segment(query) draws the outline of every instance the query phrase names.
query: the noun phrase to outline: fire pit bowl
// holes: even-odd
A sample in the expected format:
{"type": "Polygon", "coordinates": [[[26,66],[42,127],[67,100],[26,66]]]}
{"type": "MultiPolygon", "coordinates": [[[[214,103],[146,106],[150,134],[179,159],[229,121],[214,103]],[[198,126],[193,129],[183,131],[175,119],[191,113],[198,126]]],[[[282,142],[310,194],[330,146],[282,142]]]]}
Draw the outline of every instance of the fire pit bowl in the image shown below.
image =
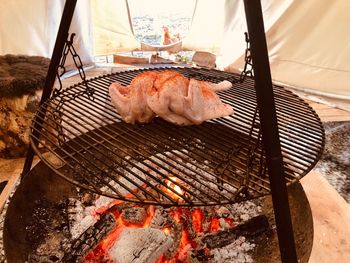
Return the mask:
{"type": "MultiPolygon", "coordinates": [[[[31,171],[29,175],[22,182],[14,194],[8,208],[5,219],[3,236],[6,258],[8,263],[19,263],[25,262],[32,251],[36,249],[37,245],[54,232],[59,233],[63,229],[54,229],[55,222],[63,213],[60,209],[61,204],[68,198],[74,198],[81,193],[78,188],[67,182],[53,173],[43,162],[39,162],[31,171]],[[35,221],[35,227],[32,226],[35,221]]],[[[312,216],[309,204],[303,189],[299,182],[288,186],[290,204],[298,255],[301,262],[307,262],[311,252],[313,237],[313,225],[312,216]]],[[[275,232],[273,211],[270,195],[261,199],[262,213],[266,215],[272,228],[272,232],[256,241],[256,245],[251,256],[254,262],[280,262],[277,236],[275,232]]],[[[52,262],[56,261],[53,254],[52,262]]]]}

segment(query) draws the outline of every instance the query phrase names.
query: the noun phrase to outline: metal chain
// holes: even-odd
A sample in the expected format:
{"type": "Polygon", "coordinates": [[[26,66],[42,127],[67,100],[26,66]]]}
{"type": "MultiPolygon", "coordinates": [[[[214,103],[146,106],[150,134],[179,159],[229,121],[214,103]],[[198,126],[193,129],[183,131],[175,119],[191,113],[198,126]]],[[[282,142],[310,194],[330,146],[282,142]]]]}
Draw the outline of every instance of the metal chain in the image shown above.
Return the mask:
{"type": "Polygon", "coordinates": [[[249,36],[247,32],[245,32],[245,40],[246,44],[245,57],[245,63],[243,71],[241,73],[240,78],[240,82],[243,82],[247,76],[252,77],[254,76],[253,68],[253,64],[251,55],[250,42],[249,36]]]}
{"type": "MultiPolygon", "coordinates": [[[[52,96],[55,97],[60,94],[63,88],[61,78],[66,72],[66,67],[65,69],[66,60],[69,53],[72,56],[74,63],[77,69],[83,84],[86,88],[85,92],[83,93],[86,93],[90,99],[93,99],[94,89],[89,86],[87,81],[86,80],[86,76],[80,56],[77,53],[73,45],[73,41],[76,34],[72,33],[70,37],[66,42],[62,54],[61,60],[57,70],[57,78],[59,82],[59,88],[55,89],[53,92],[52,96]]],[[[77,93],[77,96],[82,94],[77,93]]]]}
{"type": "Polygon", "coordinates": [[[66,69],[65,65],[68,54],[72,56],[75,65],[79,73],[80,77],[82,81],[81,84],[85,86],[85,90],[76,92],[72,94],[73,93],[68,93],[61,96],[58,103],[55,108],[55,109],[52,113],[52,117],[56,126],[56,131],[58,132],[57,137],[58,135],[58,143],[61,145],[65,144],[66,138],[61,124],[62,120],[62,112],[61,110],[65,102],[73,100],[77,97],[82,95],[87,94],[89,99],[93,100],[94,89],[89,86],[87,80],[86,82],[86,77],[82,62],[73,45],[73,41],[76,33],[72,33],[70,37],[66,42],[63,50],[61,59],[57,69],[57,73],[56,73],[59,84],[59,88],[54,89],[52,95],[53,98],[60,95],[63,89],[62,81],[61,80],[62,76],[66,73],[66,69]]]}

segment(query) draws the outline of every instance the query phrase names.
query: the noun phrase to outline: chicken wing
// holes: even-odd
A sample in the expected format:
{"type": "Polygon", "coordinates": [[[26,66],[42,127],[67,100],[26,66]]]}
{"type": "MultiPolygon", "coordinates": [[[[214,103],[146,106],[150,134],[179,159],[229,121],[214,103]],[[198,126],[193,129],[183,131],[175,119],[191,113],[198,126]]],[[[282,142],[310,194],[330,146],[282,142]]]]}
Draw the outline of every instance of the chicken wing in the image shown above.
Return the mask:
{"type": "Polygon", "coordinates": [[[151,121],[155,115],[153,111],[149,107],[147,103],[147,98],[148,94],[152,92],[153,87],[157,74],[154,72],[144,72],[135,77],[132,81],[129,86],[125,87],[119,83],[112,83],[109,88],[109,93],[113,104],[124,121],[131,124],[138,123],[147,123],[151,121]]]}

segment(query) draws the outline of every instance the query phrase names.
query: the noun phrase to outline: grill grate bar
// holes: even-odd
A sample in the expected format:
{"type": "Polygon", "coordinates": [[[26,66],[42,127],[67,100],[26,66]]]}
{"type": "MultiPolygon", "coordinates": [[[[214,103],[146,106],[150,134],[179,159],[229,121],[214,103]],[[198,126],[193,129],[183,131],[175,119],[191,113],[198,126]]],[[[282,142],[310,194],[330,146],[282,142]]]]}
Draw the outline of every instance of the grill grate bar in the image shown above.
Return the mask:
{"type": "MultiPolygon", "coordinates": [[[[295,124],[299,126],[295,127],[292,126],[289,128],[293,129],[297,129],[295,128],[300,127],[296,130],[300,131],[300,128],[305,128],[305,126],[302,126],[308,124],[307,119],[305,120],[307,121],[295,122],[301,118],[302,119],[305,117],[297,116],[291,116],[292,112],[287,112],[285,113],[281,111],[277,112],[279,118],[287,117],[286,118],[286,120],[292,120],[294,125],[295,124]]],[[[236,108],[239,109],[247,110],[247,106],[248,108],[251,103],[252,98],[253,99],[255,100],[255,97],[252,97],[250,101],[249,98],[240,98],[240,102],[243,103],[236,108]]],[[[289,123],[290,122],[279,119],[279,123],[283,123],[287,126],[281,126],[282,130],[284,129],[288,129],[288,125],[289,123]]],[[[232,92],[231,96],[235,97],[242,96],[244,93],[243,94],[235,93],[232,92]]],[[[230,95],[219,95],[222,96],[225,100],[226,103],[230,97],[228,96],[230,95]]],[[[280,105],[276,105],[276,108],[278,109],[282,106],[280,105]]],[[[314,129],[311,125],[310,130],[314,132],[314,129]]],[[[316,139],[320,137],[315,136],[315,141],[319,142],[316,139]]],[[[321,134],[320,130],[315,132],[321,134]]],[[[306,115],[304,112],[304,116],[306,115]]],[[[310,112],[307,116],[309,116],[310,112]]]]}
{"type": "MultiPolygon", "coordinates": [[[[280,137],[283,138],[290,139],[297,138],[301,145],[297,144],[296,147],[298,147],[302,150],[304,150],[309,151],[312,155],[313,148],[316,153],[320,146],[320,142],[317,141],[313,138],[308,137],[308,135],[314,135],[309,131],[305,131],[300,129],[300,128],[288,126],[286,126],[290,124],[282,119],[281,120],[281,116],[278,116],[279,125],[280,137]],[[302,143],[303,144],[309,147],[307,148],[303,147],[302,143]],[[315,145],[311,144],[310,146],[310,141],[315,143],[315,145]]],[[[253,114],[253,109],[242,109],[237,107],[235,110],[236,114],[237,115],[233,118],[238,120],[247,122],[249,119],[249,115],[246,114],[250,113],[253,114]]]]}
{"type": "MultiPolygon", "coordinates": [[[[94,145],[81,138],[78,138],[83,142],[88,143],[89,147],[84,146],[77,140],[72,140],[71,143],[64,147],[69,149],[64,151],[65,157],[74,160],[74,163],[80,166],[80,168],[84,169],[90,166],[83,166],[78,158],[69,152],[72,151],[81,158],[90,163],[94,168],[94,170],[89,169],[93,176],[100,180],[104,180],[103,177],[97,177],[96,171],[100,172],[104,176],[110,177],[111,179],[117,179],[110,176],[111,174],[106,173],[102,170],[103,166],[107,166],[109,168],[113,168],[98,159],[95,160],[102,162],[102,167],[98,166],[90,162],[91,159],[86,158],[85,155],[86,153],[92,157],[91,148],[94,148],[94,145]],[[83,149],[77,152],[75,147],[72,147],[77,145],[78,149],[83,149]],[[83,155],[82,150],[84,153],[83,155]]],[[[148,192],[145,189],[141,188],[142,191],[156,200],[157,199],[148,192]]],[[[118,194],[117,190],[109,184],[105,183],[107,184],[111,190],[118,194]]],[[[128,187],[124,185],[126,184],[121,183],[125,189],[132,193],[134,192],[128,187]]],[[[45,129],[51,136],[55,135],[46,127],[43,127],[44,131],[45,129]]],[[[50,142],[57,148],[63,149],[56,143],[54,143],[50,138],[50,142]]],[[[70,132],[75,138],[78,134],[71,131],[70,132]]],[[[50,118],[50,122],[58,123],[54,119],[50,118]]],[[[136,182],[130,181],[130,183],[134,184],[136,182]]],[[[143,200],[138,196],[139,201],[143,200]]],[[[70,167],[74,169],[74,166],[70,165],[70,167]]],[[[87,181],[89,185],[92,182],[87,181]]],[[[149,183],[144,180],[144,183],[149,183]]],[[[56,151],[52,153],[57,154],[56,151]]],[[[51,128],[55,128],[52,125],[51,128]]],[[[124,174],[118,174],[122,176],[124,174]]],[[[126,176],[125,179],[129,179],[126,176]]],[[[100,190],[96,191],[100,193],[100,190]]],[[[116,172],[118,171],[112,169],[116,172]]],[[[141,180],[143,178],[138,178],[141,180]]],[[[169,199],[173,201],[175,200],[169,199]]],[[[134,176],[137,177],[137,175],[134,176]]]]}
{"type": "MultiPolygon", "coordinates": [[[[282,113],[289,114],[290,119],[299,120],[300,117],[304,121],[309,124],[310,128],[314,130],[317,133],[321,133],[318,128],[317,123],[318,120],[311,119],[306,117],[305,115],[307,112],[307,116],[311,116],[316,113],[311,109],[304,108],[303,112],[301,109],[293,108],[299,106],[301,101],[288,100],[284,97],[278,97],[278,88],[274,88],[274,92],[277,93],[275,101],[276,105],[277,113],[280,114],[282,113]]],[[[241,95],[240,99],[241,98],[251,104],[251,100],[257,100],[254,92],[247,88],[245,89],[232,89],[232,91],[227,91],[226,96],[230,96],[241,95]]],[[[297,122],[296,124],[302,126],[305,122],[297,122]]]]}
{"type": "MultiPolygon", "coordinates": [[[[137,175],[136,173],[129,169],[125,169],[132,174],[148,186],[159,193],[159,194],[163,195],[171,201],[175,202],[171,197],[165,194],[153,185],[146,180],[137,175]]],[[[84,128],[84,123],[77,121],[76,120],[78,116],[67,109],[65,109],[65,113],[68,113],[73,116],[72,117],[66,114],[65,117],[67,117],[72,121],[73,121],[80,126],[84,128]]],[[[92,130],[88,130],[95,136],[90,136],[88,138],[98,143],[94,137],[96,136],[97,138],[102,139],[106,142],[110,143],[114,147],[118,146],[106,140],[102,136],[92,130]]],[[[200,197],[194,193],[189,189],[181,185],[181,188],[185,189],[188,192],[202,201],[200,197]]],[[[94,152],[97,152],[101,154],[105,157],[109,157],[106,154],[96,147],[91,147],[94,148],[94,152]]],[[[104,145],[103,143],[99,142],[99,143],[104,149],[108,150],[109,148],[104,145]]],[[[136,183],[125,176],[122,176],[131,183],[134,184],[136,183]]],[[[165,178],[170,181],[176,185],[180,186],[178,183],[168,178],[165,178]]],[[[179,196],[184,200],[189,202],[191,201],[184,196],[179,196]]],[[[80,136],[76,132],[71,134],[75,137],[80,136]]],[[[144,163],[149,169],[155,169],[149,165],[144,163]]],[[[161,181],[158,183],[166,187],[165,183],[161,181]]],[[[142,172],[147,173],[147,170],[141,169],[138,167],[142,172]]],[[[86,143],[90,143],[85,140],[80,137],[81,140],[86,143]]],[[[177,195],[180,195],[172,189],[169,189],[177,195]]],[[[111,136],[110,134],[103,132],[103,135],[107,135],[111,136]]],[[[78,129],[79,133],[83,133],[83,130],[78,129]]],[[[73,127],[77,126],[72,126],[70,122],[65,122],[73,127]]],[[[129,161],[130,166],[135,164],[129,161]]],[[[143,189],[145,193],[149,194],[149,192],[143,189]]],[[[103,161],[98,159],[94,158],[102,163],[103,161]]],[[[112,168],[108,164],[108,168],[112,168]]],[[[156,180],[158,178],[151,177],[156,180]]],[[[81,147],[81,144],[76,146],[81,147]]],[[[139,152],[138,153],[139,155],[143,155],[139,152]]],[[[70,131],[69,128],[65,130],[70,131]]],[[[71,140],[74,141],[76,144],[76,140],[71,140]]],[[[113,153],[116,155],[118,154],[113,153]]],[[[104,170],[99,169],[102,171],[104,170]]],[[[114,187],[115,192],[116,191],[114,187]]],[[[117,156],[120,157],[122,156],[117,156]]],[[[119,180],[118,183],[119,185],[119,180]]]]}
{"type": "MultiPolygon", "coordinates": [[[[90,173],[91,175],[104,182],[105,185],[109,186],[111,185],[102,178],[99,178],[95,176],[95,171],[88,167],[88,168],[82,165],[82,163],[78,160],[66,150],[62,148],[61,153],[65,154],[65,158],[69,157],[73,160],[75,160],[77,165],[81,167],[83,169],[87,169],[90,173]]],[[[45,127],[43,127],[43,130],[47,132],[47,133],[42,134],[42,135],[46,141],[47,142],[48,142],[57,149],[61,147],[60,146],[59,144],[54,142],[48,135],[54,136],[54,133],[53,133],[45,127]]],[[[44,148],[48,150],[62,161],[64,160],[64,157],[60,156],[56,151],[53,151],[53,148],[48,147],[46,144],[42,144],[44,148]]],[[[99,188],[94,185],[91,186],[93,186],[93,190],[98,193],[101,192],[99,188]]],[[[82,177],[82,180],[88,184],[90,186],[91,182],[84,177],[82,177]]],[[[67,165],[72,169],[76,169],[76,167],[75,167],[69,163],[64,164],[67,165]]],[[[125,197],[117,192],[118,198],[122,199],[125,197]]],[[[51,164],[48,160],[45,159],[48,165],[54,166],[56,166],[51,164]]],[[[138,199],[140,201],[142,200],[136,193],[135,195],[138,199]]],[[[125,187],[125,189],[129,189],[131,193],[131,191],[132,190],[127,187],[125,187]]],[[[69,149],[72,149],[72,147],[68,146],[69,149]]],[[[34,137],[32,137],[38,139],[40,138],[34,137]]]]}
{"type": "MultiPolygon", "coordinates": [[[[172,126],[167,126],[166,129],[165,128],[164,126],[164,130],[166,132],[165,130],[174,129],[176,129],[172,126]]],[[[191,133],[190,137],[194,137],[196,135],[193,133],[191,133]]],[[[208,140],[209,145],[210,143],[210,142],[214,140],[216,138],[212,138],[212,140],[208,140]]],[[[157,126],[157,130],[159,129],[163,129],[162,125],[161,127],[160,125],[158,128],[157,126]]],[[[239,163],[242,165],[240,166],[245,166],[247,165],[243,163],[239,163]]],[[[198,133],[202,133],[201,130],[197,130],[198,133]]],[[[266,182],[264,183],[268,183],[268,179],[264,180],[266,182]]],[[[220,147],[223,145],[218,145],[216,146],[220,147]]],[[[240,139],[244,140],[246,139],[242,138],[240,139]]],[[[267,187],[265,186],[261,186],[265,188],[267,187]]],[[[205,157],[204,158],[206,157],[202,155],[201,157],[205,157]]],[[[235,140],[235,138],[233,138],[231,139],[235,140]]],[[[229,143],[229,141],[227,141],[225,142],[229,143]]],[[[246,154],[245,152],[242,154],[246,154]]],[[[111,110],[115,111],[114,109],[111,110]]],[[[170,133],[167,134],[171,135],[170,133]]],[[[238,136],[240,137],[239,133],[238,136]]],[[[176,130],[173,131],[176,132],[176,130]]],[[[244,157],[247,158],[247,157],[248,156],[244,157]]],[[[235,172],[233,171],[232,171],[230,172],[235,172]]],[[[257,179],[259,178],[258,176],[257,179]]],[[[187,132],[189,132],[188,130],[187,132]]],[[[222,135],[224,135],[223,133],[222,135]]],[[[243,169],[242,171],[244,171],[243,169]]],[[[241,177],[243,177],[242,175],[241,177]]]]}
{"type": "MultiPolygon", "coordinates": [[[[105,136],[112,136],[110,135],[111,129],[108,133],[104,133],[105,136]]],[[[72,113],[69,109],[65,109],[66,112],[70,112],[69,113],[74,115],[74,113],[72,113]]],[[[226,197],[219,192],[220,191],[216,191],[216,193],[222,195],[222,197],[226,197]]],[[[145,141],[144,140],[140,140],[137,142],[141,143],[145,141]]],[[[86,108],[89,108],[89,106],[90,105],[86,104],[86,108]]],[[[113,145],[113,147],[117,147],[117,145],[113,145]]],[[[159,164],[159,166],[162,164],[157,163],[158,166],[159,164]]],[[[217,182],[211,182],[215,184],[217,182]]],[[[192,191],[188,190],[186,191],[190,192],[192,191]]],[[[175,168],[176,168],[176,166],[172,166],[175,168]]],[[[133,139],[136,139],[134,136],[133,139]]],[[[181,188],[184,188],[182,185],[181,188]]],[[[76,115],[73,117],[77,117],[76,115]]],[[[80,125],[84,125],[82,124],[80,123],[80,125]]],[[[167,161],[161,160],[165,162],[167,161]]],[[[189,184],[191,183],[187,182],[185,183],[189,183],[189,184]]],[[[227,191],[229,191],[230,192],[228,188],[227,191]]],[[[161,168],[165,169],[164,167],[161,168]]],[[[75,103],[73,102],[72,102],[73,104],[75,103]]],[[[140,152],[139,154],[141,155],[140,152]]],[[[74,120],[73,118],[72,120],[74,120]]],[[[169,162],[168,164],[170,164],[169,162]]],[[[152,168],[151,166],[150,168],[152,168]]]]}
{"type": "MultiPolygon", "coordinates": [[[[150,137],[138,139],[139,144],[140,143],[145,142],[145,139],[150,140],[148,139],[153,137],[151,137],[152,135],[150,131],[148,134],[149,136],[150,137]]],[[[232,185],[231,185],[229,181],[222,180],[224,181],[228,184],[234,187],[236,186],[232,185]]],[[[151,141],[154,143],[159,145],[157,146],[162,146],[157,142],[155,141],[151,141]]],[[[105,116],[102,117],[109,118],[109,115],[107,115],[105,116]]],[[[212,181],[212,183],[218,185],[215,181],[212,181]]],[[[84,105],[88,108],[89,108],[89,104],[84,105]]],[[[101,108],[96,105],[93,106],[97,107],[99,108],[101,108]]],[[[221,193],[217,191],[216,192],[221,195],[221,193]]],[[[225,189],[229,192],[230,192],[229,189],[225,189]]],[[[134,135],[140,135],[136,133],[135,133],[134,135]]],[[[207,178],[205,179],[209,180],[211,179],[207,178]]],[[[190,170],[193,170],[189,168],[187,168],[190,170]]],[[[136,139],[134,136],[133,139],[136,139]]],[[[94,102],[96,103],[96,99],[94,102]]],[[[178,155],[178,157],[182,157],[180,156],[178,155]]],[[[197,168],[201,168],[197,166],[197,168]]],[[[108,131],[111,132],[111,131],[112,130],[108,131]]],[[[99,119],[102,120],[104,119],[99,119]]],[[[105,134],[108,135],[110,134],[105,134]]],[[[175,152],[174,154],[176,155],[175,152]]],[[[87,100],[86,102],[88,102],[87,100]]],[[[176,168],[175,166],[174,168],[176,168]]],[[[100,105],[101,107],[101,104],[100,105]]]]}

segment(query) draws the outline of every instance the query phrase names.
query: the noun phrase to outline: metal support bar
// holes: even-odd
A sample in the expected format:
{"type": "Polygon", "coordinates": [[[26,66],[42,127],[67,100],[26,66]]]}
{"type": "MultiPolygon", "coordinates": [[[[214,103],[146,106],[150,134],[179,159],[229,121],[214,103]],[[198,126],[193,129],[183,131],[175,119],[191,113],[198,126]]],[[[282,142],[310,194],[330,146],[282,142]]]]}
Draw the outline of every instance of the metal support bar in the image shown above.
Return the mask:
{"type": "Polygon", "coordinates": [[[257,95],[257,101],[259,110],[264,148],[266,153],[267,163],[274,210],[281,257],[282,262],[297,262],[297,258],[290,211],[285,177],[284,176],[284,168],[278,129],[277,118],[274,99],[269,61],[262,12],[261,4],[260,0],[244,0],[245,10],[248,29],[249,34],[255,79],[255,87],[257,95]]]}
{"type": "MultiPolygon", "coordinates": [[[[58,65],[59,65],[64,47],[65,43],[67,39],[70,26],[74,12],[77,0],[66,0],[56,40],[53,52],[47,74],[44,88],[40,103],[40,106],[48,99],[50,98],[52,92],[56,77],[58,65]]],[[[39,136],[42,128],[43,121],[45,116],[46,110],[41,110],[34,118],[34,123],[33,136],[35,137],[39,136]]],[[[21,180],[30,171],[32,164],[34,156],[34,152],[33,148],[30,144],[29,147],[23,169],[21,176],[21,180]]]]}

